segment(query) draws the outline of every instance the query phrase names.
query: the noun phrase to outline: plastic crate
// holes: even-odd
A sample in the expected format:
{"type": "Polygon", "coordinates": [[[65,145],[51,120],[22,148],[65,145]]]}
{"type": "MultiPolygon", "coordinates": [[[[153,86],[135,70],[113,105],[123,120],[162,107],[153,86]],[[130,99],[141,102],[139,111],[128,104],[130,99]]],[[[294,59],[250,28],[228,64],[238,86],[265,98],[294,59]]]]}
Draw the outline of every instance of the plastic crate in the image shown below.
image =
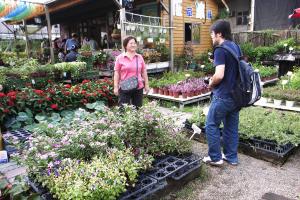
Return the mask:
{"type": "Polygon", "coordinates": [[[181,159],[177,158],[173,156],[170,156],[154,164],[154,169],[149,172],[146,174],[160,181],[168,177],[181,168],[188,164],[189,163],[181,159]]]}
{"type": "MultiPolygon", "coordinates": [[[[167,182],[165,180],[163,181],[158,182],[150,187],[148,187],[142,190],[126,199],[127,200],[136,200],[151,199],[151,196],[158,192],[159,191],[163,189],[167,186],[167,182]]],[[[124,199],[123,199],[121,200],[126,200],[124,199]]]]}
{"type": "Polygon", "coordinates": [[[185,161],[189,163],[188,164],[177,171],[171,176],[174,180],[179,180],[191,173],[193,171],[197,169],[201,166],[201,158],[200,156],[195,154],[192,154],[184,158],[181,158],[185,161]]]}
{"type": "Polygon", "coordinates": [[[134,188],[129,189],[124,193],[123,193],[119,199],[121,200],[125,200],[134,199],[132,198],[138,195],[136,194],[139,194],[144,191],[145,191],[149,188],[156,184],[157,184],[157,180],[153,178],[148,176],[143,175],[141,176],[140,176],[134,188]]]}

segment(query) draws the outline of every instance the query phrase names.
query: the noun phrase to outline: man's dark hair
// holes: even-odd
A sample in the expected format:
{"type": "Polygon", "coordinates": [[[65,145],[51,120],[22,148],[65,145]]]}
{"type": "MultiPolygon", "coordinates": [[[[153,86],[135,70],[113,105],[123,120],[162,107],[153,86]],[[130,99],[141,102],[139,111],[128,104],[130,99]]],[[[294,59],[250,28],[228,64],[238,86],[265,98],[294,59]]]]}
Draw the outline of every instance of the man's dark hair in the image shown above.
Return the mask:
{"type": "Polygon", "coordinates": [[[134,39],[137,44],[137,39],[133,36],[130,36],[126,37],[123,41],[123,46],[126,52],[126,48],[130,40],[134,39]]]}
{"type": "Polygon", "coordinates": [[[75,33],[73,33],[71,34],[72,38],[78,38],[78,35],[75,33]]]}
{"type": "Polygon", "coordinates": [[[232,37],[230,23],[228,21],[221,19],[214,22],[214,23],[211,27],[211,32],[214,32],[215,34],[220,33],[221,33],[221,34],[224,39],[232,41],[232,37]]]}

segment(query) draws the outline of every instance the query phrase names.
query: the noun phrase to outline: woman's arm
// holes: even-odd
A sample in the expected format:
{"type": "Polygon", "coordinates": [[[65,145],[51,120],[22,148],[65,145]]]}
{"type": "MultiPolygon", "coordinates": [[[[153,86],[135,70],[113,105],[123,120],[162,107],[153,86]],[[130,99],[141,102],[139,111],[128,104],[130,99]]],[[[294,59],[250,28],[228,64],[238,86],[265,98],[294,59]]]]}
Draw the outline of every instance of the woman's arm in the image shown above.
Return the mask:
{"type": "Polygon", "coordinates": [[[150,89],[149,87],[149,83],[148,78],[147,69],[144,63],[143,72],[142,70],[142,75],[144,82],[145,86],[144,86],[146,94],[147,93],[148,93],[150,89]]]}
{"type": "Polygon", "coordinates": [[[117,97],[119,94],[119,80],[120,76],[118,71],[116,69],[114,72],[114,93],[117,97]]]}

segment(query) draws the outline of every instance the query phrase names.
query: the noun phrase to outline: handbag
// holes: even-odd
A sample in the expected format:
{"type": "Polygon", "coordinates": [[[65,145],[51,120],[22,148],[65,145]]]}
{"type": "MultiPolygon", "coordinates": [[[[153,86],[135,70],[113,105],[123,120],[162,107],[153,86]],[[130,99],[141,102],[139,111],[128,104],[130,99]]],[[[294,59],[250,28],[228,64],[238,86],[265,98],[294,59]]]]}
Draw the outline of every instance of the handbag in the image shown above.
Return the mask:
{"type": "Polygon", "coordinates": [[[127,92],[131,92],[137,90],[138,86],[138,58],[136,58],[136,76],[131,77],[120,82],[120,87],[122,91],[127,92]]]}

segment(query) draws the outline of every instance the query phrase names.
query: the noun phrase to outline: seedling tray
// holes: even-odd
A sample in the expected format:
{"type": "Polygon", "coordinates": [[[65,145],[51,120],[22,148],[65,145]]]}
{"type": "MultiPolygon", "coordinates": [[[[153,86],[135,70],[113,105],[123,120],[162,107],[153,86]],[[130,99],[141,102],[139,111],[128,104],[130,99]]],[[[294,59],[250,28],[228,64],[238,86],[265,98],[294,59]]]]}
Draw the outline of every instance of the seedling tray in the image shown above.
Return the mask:
{"type": "Polygon", "coordinates": [[[283,165],[290,155],[294,152],[297,147],[289,143],[284,145],[280,145],[275,142],[270,141],[266,141],[253,138],[252,139],[244,140],[240,140],[239,143],[239,151],[247,155],[260,159],[271,162],[275,164],[283,165]]]}
{"type": "Polygon", "coordinates": [[[154,168],[147,173],[149,176],[154,178],[159,181],[160,181],[168,177],[181,168],[188,164],[189,163],[181,159],[177,158],[173,156],[170,156],[166,158],[155,164],[154,163],[154,168]]]}
{"type": "Polygon", "coordinates": [[[195,170],[199,169],[201,165],[201,157],[199,155],[193,154],[185,158],[182,159],[187,162],[188,162],[188,164],[180,169],[181,170],[176,171],[171,177],[175,180],[179,180],[186,176],[195,170]]]}

